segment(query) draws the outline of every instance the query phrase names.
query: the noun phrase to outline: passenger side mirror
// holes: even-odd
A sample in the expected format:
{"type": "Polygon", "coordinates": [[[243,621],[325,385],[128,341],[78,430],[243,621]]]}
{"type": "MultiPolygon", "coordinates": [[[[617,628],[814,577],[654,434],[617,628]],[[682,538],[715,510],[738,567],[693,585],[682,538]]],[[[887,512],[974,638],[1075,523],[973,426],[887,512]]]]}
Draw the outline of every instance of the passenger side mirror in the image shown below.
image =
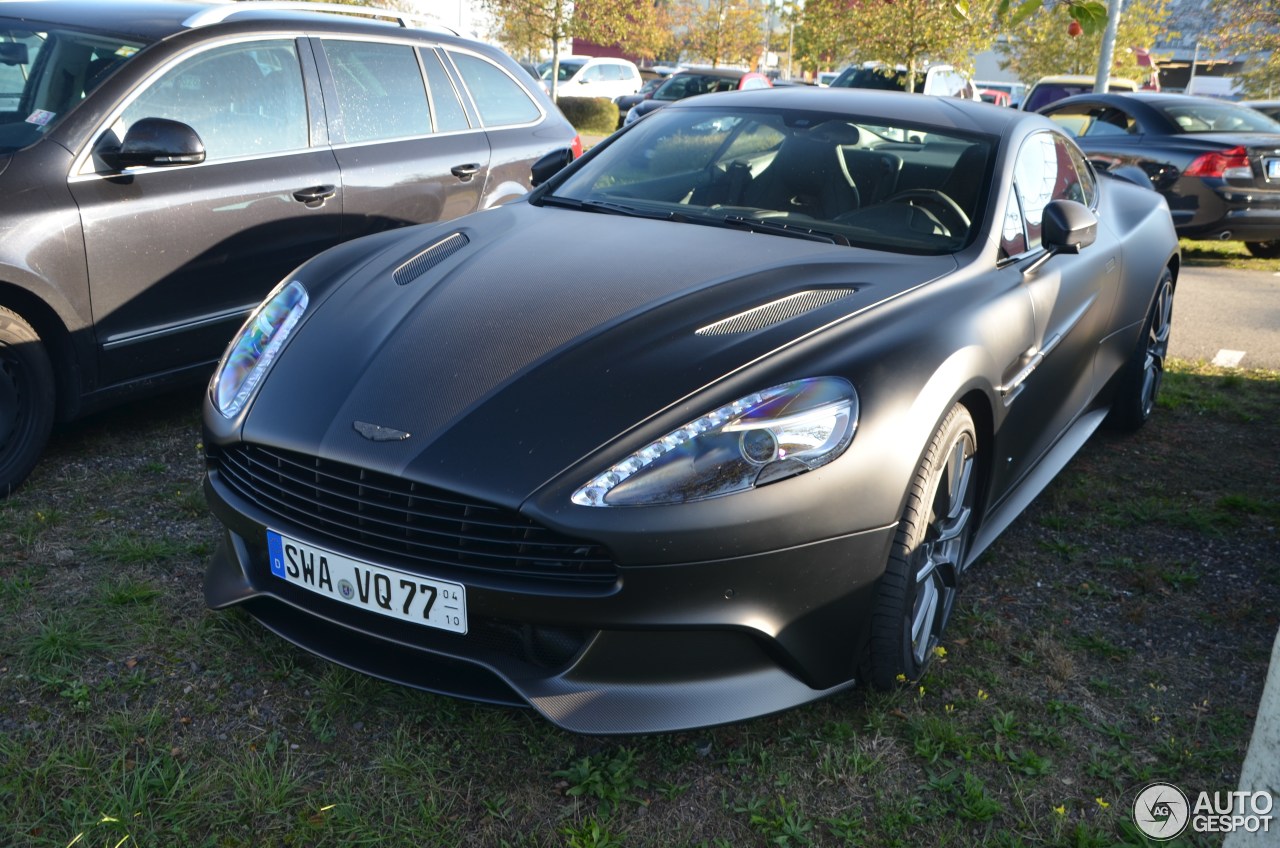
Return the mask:
{"type": "Polygon", "coordinates": [[[535,187],[545,182],[573,161],[573,151],[568,148],[561,148],[545,155],[535,162],[531,168],[531,185],[535,187]]]}
{"type": "Polygon", "coordinates": [[[204,144],[194,129],[185,123],[161,118],[144,118],[136,122],[130,127],[118,149],[104,149],[97,151],[99,158],[114,170],[122,171],[128,168],[141,166],[168,167],[202,163],[206,157],[204,144]]]}
{"type": "Polygon", "coordinates": [[[17,42],[0,42],[0,64],[9,66],[29,64],[29,54],[28,47],[25,43],[17,42]]]}
{"type": "Polygon", "coordinates": [[[1052,253],[1078,254],[1082,249],[1092,244],[1096,240],[1098,220],[1092,211],[1082,204],[1074,201],[1059,199],[1050,202],[1044,209],[1042,221],[1042,245],[1052,253]]]}

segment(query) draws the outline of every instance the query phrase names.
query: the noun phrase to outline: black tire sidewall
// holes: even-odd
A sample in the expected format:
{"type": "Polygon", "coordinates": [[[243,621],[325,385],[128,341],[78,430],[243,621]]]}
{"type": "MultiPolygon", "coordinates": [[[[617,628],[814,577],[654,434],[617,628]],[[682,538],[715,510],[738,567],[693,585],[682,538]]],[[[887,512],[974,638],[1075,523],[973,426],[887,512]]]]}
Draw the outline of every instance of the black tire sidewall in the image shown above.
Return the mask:
{"type": "Polygon", "coordinates": [[[1172,272],[1166,267],[1155,290],[1155,295],[1149,307],[1135,348],[1120,372],[1110,411],[1104,423],[1111,429],[1123,432],[1132,432],[1141,428],[1150,418],[1159,394],[1158,386],[1150,408],[1146,407],[1143,397],[1147,352],[1151,331],[1161,303],[1162,294],[1166,285],[1172,285],[1172,272]]]}
{"type": "MultiPolygon", "coordinates": [[[[956,441],[967,436],[977,452],[976,428],[972,416],[963,405],[956,403],[935,431],[914,473],[884,573],[880,581],[871,626],[870,650],[864,671],[872,687],[879,690],[891,690],[901,682],[900,676],[909,682],[918,680],[929,664],[916,662],[911,641],[911,621],[918,589],[916,582],[915,554],[927,531],[932,501],[942,478],[942,469],[956,441]]],[[[966,551],[973,533],[971,526],[963,547],[966,551]]]]}
{"type": "Polygon", "coordinates": [[[26,321],[11,311],[0,307],[0,365],[12,369],[19,386],[19,405],[17,429],[0,450],[0,498],[8,496],[27,476],[35,466],[47,442],[53,423],[55,407],[55,384],[51,363],[38,335],[26,321]]]}

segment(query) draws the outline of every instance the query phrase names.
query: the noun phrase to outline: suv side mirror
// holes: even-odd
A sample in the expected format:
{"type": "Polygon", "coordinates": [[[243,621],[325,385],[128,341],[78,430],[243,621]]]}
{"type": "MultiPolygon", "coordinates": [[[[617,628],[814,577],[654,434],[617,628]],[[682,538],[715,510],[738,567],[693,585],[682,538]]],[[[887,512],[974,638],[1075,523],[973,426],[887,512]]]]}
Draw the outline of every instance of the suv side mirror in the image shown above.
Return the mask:
{"type": "Polygon", "coordinates": [[[128,168],[142,166],[167,167],[202,163],[206,157],[205,146],[196,131],[187,124],[167,119],[151,117],[138,120],[130,127],[118,149],[109,148],[98,151],[98,156],[112,169],[121,171],[128,168]]]}
{"type": "Polygon", "coordinates": [[[572,162],[574,158],[572,150],[568,148],[561,148],[545,155],[535,162],[531,168],[531,185],[535,187],[544,183],[561,170],[572,162]]]}

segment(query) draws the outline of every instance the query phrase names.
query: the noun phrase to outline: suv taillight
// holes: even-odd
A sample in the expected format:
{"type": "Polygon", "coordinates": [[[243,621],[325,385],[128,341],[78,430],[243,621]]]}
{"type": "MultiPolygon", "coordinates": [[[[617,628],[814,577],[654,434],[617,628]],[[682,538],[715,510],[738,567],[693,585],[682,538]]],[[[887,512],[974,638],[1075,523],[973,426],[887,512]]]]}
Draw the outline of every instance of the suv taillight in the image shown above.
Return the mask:
{"type": "Polygon", "coordinates": [[[1246,179],[1250,179],[1253,175],[1246,148],[1239,146],[1228,150],[1206,153],[1198,157],[1184,171],[1185,176],[1246,179]]]}

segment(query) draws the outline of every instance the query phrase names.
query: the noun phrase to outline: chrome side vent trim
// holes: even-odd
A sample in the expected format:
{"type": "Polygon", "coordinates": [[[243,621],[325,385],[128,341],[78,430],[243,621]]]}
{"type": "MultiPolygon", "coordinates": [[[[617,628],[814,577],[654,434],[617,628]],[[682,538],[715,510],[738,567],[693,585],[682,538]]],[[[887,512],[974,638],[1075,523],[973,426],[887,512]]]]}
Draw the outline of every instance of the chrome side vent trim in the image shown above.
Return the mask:
{"type": "Polygon", "coordinates": [[[393,271],[393,279],[399,285],[403,286],[417,279],[432,268],[469,244],[467,236],[460,232],[456,232],[432,244],[420,253],[393,271]]]}
{"type": "Polygon", "coordinates": [[[703,327],[695,331],[695,335],[724,335],[753,332],[797,316],[857,293],[857,287],[819,289],[800,292],[754,308],[703,327]]]}

